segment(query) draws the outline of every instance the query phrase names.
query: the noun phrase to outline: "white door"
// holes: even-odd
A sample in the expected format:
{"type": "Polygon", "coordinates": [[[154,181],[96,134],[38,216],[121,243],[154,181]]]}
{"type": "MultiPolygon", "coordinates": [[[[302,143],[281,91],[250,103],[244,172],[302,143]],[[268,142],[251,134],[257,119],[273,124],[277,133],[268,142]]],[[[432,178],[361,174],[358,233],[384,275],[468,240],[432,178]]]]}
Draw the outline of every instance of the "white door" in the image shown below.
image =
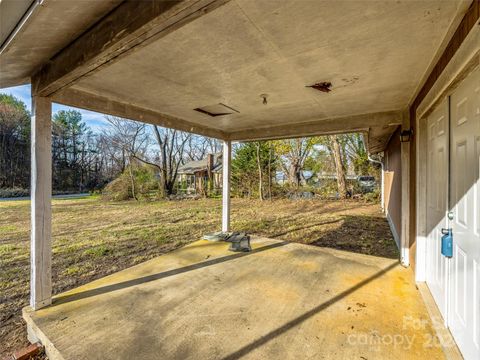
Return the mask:
{"type": "Polygon", "coordinates": [[[448,99],[445,99],[427,119],[428,135],[427,152],[427,225],[427,273],[426,281],[431,292],[443,317],[446,319],[447,309],[447,265],[448,259],[441,255],[441,229],[447,226],[446,214],[447,210],[448,190],[448,119],[449,115],[448,108],[448,99]]]}
{"type": "Polygon", "coordinates": [[[480,359],[480,182],[479,178],[480,158],[480,72],[478,68],[474,73],[465,79],[450,97],[451,135],[451,170],[450,205],[453,216],[451,223],[453,231],[453,255],[450,266],[450,280],[448,322],[450,330],[458,345],[465,359],[480,359]]]}

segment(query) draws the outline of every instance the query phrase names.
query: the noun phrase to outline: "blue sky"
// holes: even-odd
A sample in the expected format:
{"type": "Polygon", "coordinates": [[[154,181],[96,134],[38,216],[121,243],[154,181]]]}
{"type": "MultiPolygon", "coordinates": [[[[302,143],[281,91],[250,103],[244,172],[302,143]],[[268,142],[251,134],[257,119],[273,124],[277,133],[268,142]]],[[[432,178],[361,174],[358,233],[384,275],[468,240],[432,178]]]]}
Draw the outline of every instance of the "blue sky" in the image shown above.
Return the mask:
{"type": "MultiPolygon", "coordinates": [[[[106,121],[103,114],[76,108],[66,106],[54,103],[52,107],[53,114],[54,113],[60,110],[69,110],[73,109],[77,110],[82,114],[82,118],[90,128],[94,131],[100,130],[107,125],[106,121]]],[[[31,89],[30,85],[24,85],[22,86],[12,87],[8,88],[0,89],[0,93],[4,93],[12,95],[21,100],[25,103],[28,109],[31,110],[31,89]]]]}

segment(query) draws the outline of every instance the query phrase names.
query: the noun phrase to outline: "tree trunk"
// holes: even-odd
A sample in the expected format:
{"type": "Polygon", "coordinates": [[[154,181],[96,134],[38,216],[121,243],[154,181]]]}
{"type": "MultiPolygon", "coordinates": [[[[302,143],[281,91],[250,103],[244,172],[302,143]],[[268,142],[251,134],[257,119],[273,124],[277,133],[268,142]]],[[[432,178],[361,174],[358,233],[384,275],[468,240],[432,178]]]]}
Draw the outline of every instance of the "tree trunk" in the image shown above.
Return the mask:
{"type": "Polygon", "coordinates": [[[297,188],[299,188],[301,180],[301,169],[300,164],[296,161],[292,161],[292,162],[289,167],[288,172],[288,179],[289,183],[293,185],[297,188]]]}
{"type": "Polygon", "coordinates": [[[262,202],[264,198],[263,195],[263,186],[262,171],[260,155],[260,142],[257,142],[256,147],[257,145],[257,162],[259,177],[259,198],[262,202]]]}
{"type": "Polygon", "coordinates": [[[271,171],[272,153],[272,145],[270,142],[269,150],[268,169],[268,184],[269,200],[272,200],[272,176],[271,171]]]}
{"type": "Polygon", "coordinates": [[[132,167],[133,167],[132,159],[130,156],[129,173],[131,182],[132,194],[133,198],[136,200],[138,200],[136,196],[135,183],[134,174],[133,176],[133,171],[132,167]]]}
{"type": "Polygon", "coordinates": [[[161,165],[160,178],[160,194],[163,199],[168,195],[167,182],[167,161],[166,146],[165,142],[162,138],[158,129],[156,125],[153,125],[154,132],[159,146],[160,152],[161,165]]]}
{"type": "Polygon", "coordinates": [[[345,173],[344,169],[341,155],[340,146],[336,135],[332,135],[330,138],[331,147],[332,147],[336,171],[337,180],[338,194],[341,199],[345,199],[347,195],[346,186],[345,173]]]}

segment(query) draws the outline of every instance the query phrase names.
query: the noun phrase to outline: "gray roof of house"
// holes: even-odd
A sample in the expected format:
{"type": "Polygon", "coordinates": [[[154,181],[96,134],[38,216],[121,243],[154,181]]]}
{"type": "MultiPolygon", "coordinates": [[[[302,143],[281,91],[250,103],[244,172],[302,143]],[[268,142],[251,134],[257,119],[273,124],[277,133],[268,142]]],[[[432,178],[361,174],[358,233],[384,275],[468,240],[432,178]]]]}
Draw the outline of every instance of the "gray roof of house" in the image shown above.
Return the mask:
{"type": "MultiPolygon", "coordinates": [[[[193,174],[198,171],[207,170],[207,157],[200,160],[191,161],[184,164],[179,167],[178,172],[180,174],[193,174]]],[[[212,171],[217,172],[221,171],[222,167],[221,159],[222,157],[222,153],[215,153],[214,156],[214,165],[212,171]]]]}

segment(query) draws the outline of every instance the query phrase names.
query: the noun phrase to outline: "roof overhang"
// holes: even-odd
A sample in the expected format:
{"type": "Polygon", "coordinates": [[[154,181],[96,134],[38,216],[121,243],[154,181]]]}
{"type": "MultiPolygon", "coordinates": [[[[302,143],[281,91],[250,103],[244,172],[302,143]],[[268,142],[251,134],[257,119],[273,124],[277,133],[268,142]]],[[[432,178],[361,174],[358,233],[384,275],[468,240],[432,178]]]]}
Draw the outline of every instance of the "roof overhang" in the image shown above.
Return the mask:
{"type": "Polygon", "coordinates": [[[22,84],[32,79],[32,92],[38,96],[47,96],[60,103],[223,139],[248,140],[283,138],[360,131],[367,133],[370,153],[383,150],[439,54],[471,4],[471,0],[397,2],[293,0],[275,1],[268,0],[90,1],[43,0],[21,6],[10,0],[0,2],[0,11],[16,8],[17,26],[9,32],[9,40],[0,50],[0,87],[22,84]],[[220,103],[233,111],[216,117],[195,110],[204,107],[210,109],[220,103]]]}

